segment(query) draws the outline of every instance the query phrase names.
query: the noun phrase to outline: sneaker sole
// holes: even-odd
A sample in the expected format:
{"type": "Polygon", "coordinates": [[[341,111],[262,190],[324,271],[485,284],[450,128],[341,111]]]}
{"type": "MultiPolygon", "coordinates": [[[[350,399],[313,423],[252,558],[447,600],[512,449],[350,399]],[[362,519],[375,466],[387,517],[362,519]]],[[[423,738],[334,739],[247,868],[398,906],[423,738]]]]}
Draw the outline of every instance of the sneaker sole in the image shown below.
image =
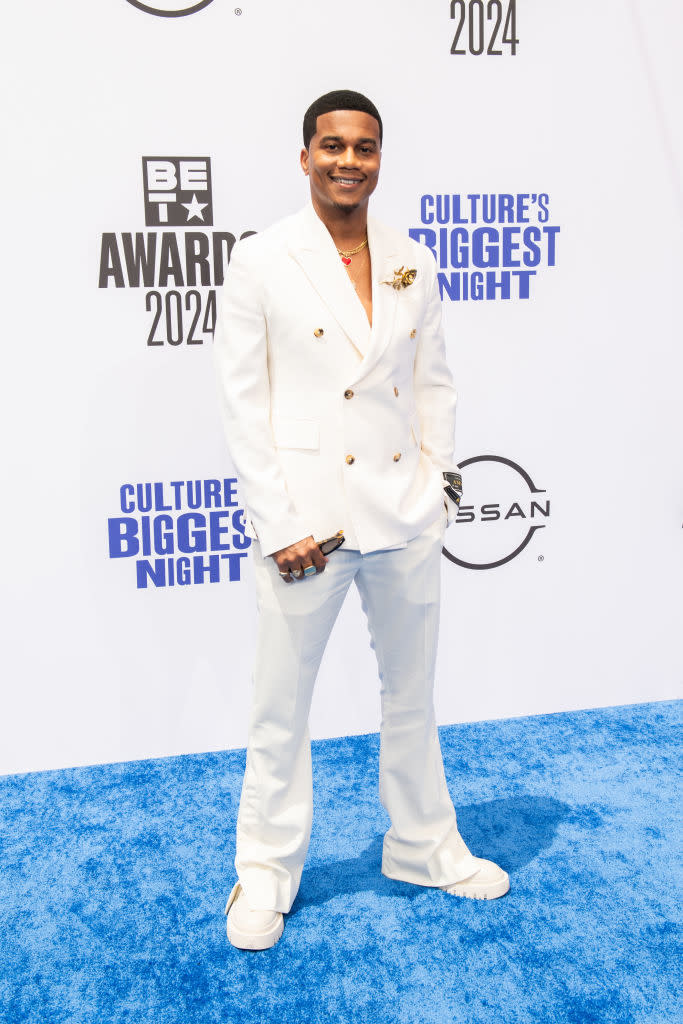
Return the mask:
{"type": "Polygon", "coordinates": [[[267,931],[255,933],[251,932],[247,933],[240,931],[231,925],[230,916],[227,922],[227,937],[231,944],[237,948],[248,950],[261,950],[269,948],[276,944],[284,931],[284,921],[281,914],[279,919],[273,927],[267,931]]]}
{"type": "Polygon", "coordinates": [[[506,872],[504,878],[501,878],[498,882],[488,883],[484,885],[467,884],[467,880],[454,883],[445,890],[451,895],[462,897],[482,900],[499,898],[507,893],[510,888],[509,877],[506,872]]]}

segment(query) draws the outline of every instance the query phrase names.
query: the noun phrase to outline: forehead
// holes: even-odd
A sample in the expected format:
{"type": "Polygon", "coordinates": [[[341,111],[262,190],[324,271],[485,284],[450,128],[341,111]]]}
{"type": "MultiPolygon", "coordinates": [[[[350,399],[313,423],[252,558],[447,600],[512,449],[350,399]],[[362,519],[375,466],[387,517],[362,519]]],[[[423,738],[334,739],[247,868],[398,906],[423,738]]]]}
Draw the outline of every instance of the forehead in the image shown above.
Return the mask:
{"type": "Polygon", "coordinates": [[[338,110],[317,116],[316,129],[316,137],[332,135],[351,141],[358,138],[374,138],[379,146],[379,124],[375,118],[365,112],[353,110],[338,110]]]}

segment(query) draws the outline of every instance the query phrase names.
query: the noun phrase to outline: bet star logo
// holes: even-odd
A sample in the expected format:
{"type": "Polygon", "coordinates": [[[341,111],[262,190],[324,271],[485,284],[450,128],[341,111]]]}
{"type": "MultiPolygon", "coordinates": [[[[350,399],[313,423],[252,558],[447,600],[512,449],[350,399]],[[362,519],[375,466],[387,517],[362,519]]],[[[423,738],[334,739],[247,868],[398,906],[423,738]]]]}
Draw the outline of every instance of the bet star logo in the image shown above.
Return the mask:
{"type": "Polygon", "coordinates": [[[143,182],[145,209],[145,222],[147,226],[155,227],[212,226],[213,222],[210,157],[143,157],[143,182]]]}

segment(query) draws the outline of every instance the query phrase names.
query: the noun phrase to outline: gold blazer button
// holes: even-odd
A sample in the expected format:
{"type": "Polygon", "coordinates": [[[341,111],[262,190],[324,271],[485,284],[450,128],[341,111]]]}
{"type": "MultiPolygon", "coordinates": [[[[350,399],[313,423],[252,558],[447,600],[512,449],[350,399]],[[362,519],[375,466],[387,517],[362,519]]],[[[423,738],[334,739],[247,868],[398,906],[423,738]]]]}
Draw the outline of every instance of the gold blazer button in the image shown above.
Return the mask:
{"type": "Polygon", "coordinates": [[[353,390],[349,389],[345,389],[344,396],[347,399],[353,398],[354,394],[353,390]]]}
{"type": "Polygon", "coordinates": [[[316,338],[321,338],[324,334],[324,330],[321,328],[316,328],[313,333],[316,338]]]}
{"type": "Polygon", "coordinates": [[[350,454],[346,456],[346,463],[350,465],[354,463],[356,458],[352,455],[350,454]]]}
{"type": "Polygon", "coordinates": [[[399,395],[399,391],[397,387],[395,385],[394,388],[394,393],[397,398],[399,395]]]}
{"type": "Polygon", "coordinates": [[[393,457],[393,461],[398,462],[401,458],[401,453],[395,453],[393,457]]]}
{"type": "Polygon", "coordinates": [[[417,333],[416,329],[412,329],[410,332],[410,338],[413,339],[416,337],[416,333],[417,333]]]}

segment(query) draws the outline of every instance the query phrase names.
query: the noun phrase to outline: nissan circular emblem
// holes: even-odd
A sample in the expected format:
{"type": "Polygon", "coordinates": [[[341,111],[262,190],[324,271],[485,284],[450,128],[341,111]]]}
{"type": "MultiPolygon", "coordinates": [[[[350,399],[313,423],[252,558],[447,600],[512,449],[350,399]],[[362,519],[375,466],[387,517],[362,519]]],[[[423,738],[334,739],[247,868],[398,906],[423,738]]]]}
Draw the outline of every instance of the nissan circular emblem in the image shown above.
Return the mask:
{"type": "Polygon", "coordinates": [[[144,3],[139,0],[126,0],[133,6],[146,13],[162,17],[181,17],[196,13],[209,5],[213,0],[169,0],[157,0],[153,3],[144,3]]]}
{"type": "Polygon", "coordinates": [[[442,554],[452,562],[464,568],[479,570],[492,569],[509,562],[524,551],[538,532],[547,526],[550,518],[550,500],[545,489],[537,486],[528,471],[515,462],[505,457],[487,454],[471,457],[459,463],[463,479],[463,494],[456,520],[447,534],[442,554]]]}

